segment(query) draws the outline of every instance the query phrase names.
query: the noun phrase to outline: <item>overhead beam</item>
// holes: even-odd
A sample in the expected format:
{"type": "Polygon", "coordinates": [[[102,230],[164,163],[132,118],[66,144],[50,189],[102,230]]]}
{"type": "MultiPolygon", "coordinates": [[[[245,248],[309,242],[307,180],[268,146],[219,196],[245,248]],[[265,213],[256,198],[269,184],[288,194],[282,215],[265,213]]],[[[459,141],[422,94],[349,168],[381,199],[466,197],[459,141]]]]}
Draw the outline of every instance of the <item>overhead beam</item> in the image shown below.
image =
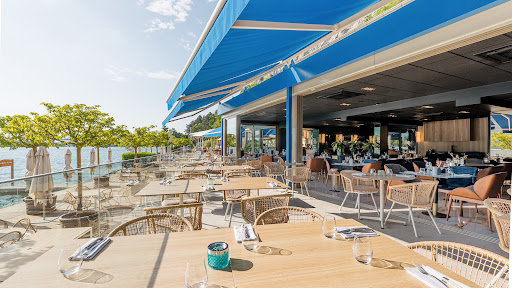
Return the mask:
{"type": "Polygon", "coordinates": [[[451,102],[455,101],[458,107],[468,105],[481,104],[481,98],[512,93],[512,81],[498,83],[453,91],[412,98],[369,106],[361,107],[323,114],[311,117],[305,118],[303,122],[311,122],[339,118],[343,121],[345,121],[351,116],[357,116],[390,111],[428,105],[451,102]]]}
{"type": "Polygon", "coordinates": [[[242,20],[237,20],[231,28],[236,29],[244,29],[267,30],[271,30],[294,31],[312,31],[329,32],[335,30],[335,26],[333,25],[312,24],[298,23],[276,22],[264,21],[242,20]]]}

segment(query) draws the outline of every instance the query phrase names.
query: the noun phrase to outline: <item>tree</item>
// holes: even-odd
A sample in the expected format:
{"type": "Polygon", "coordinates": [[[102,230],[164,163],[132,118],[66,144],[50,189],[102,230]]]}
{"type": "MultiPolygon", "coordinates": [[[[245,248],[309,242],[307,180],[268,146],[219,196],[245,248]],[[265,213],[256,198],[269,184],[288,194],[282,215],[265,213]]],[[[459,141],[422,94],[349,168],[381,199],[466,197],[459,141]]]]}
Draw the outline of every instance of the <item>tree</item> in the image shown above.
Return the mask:
{"type": "Polygon", "coordinates": [[[133,133],[125,129],[121,135],[119,142],[121,146],[128,148],[134,148],[134,159],[137,159],[137,151],[139,147],[147,147],[152,145],[152,135],[150,130],[156,126],[151,126],[147,127],[142,127],[134,128],[133,133]]]}
{"type": "Polygon", "coordinates": [[[175,147],[190,146],[191,144],[191,142],[187,135],[183,135],[181,138],[177,138],[173,137],[172,142],[172,146],[175,147]]]}
{"type": "Polygon", "coordinates": [[[512,133],[509,133],[498,132],[494,133],[491,133],[491,147],[495,148],[499,148],[503,150],[508,149],[512,149],[512,133]]]}
{"type": "MultiPolygon", "coordinates": [[[[81,149],[86,146],[91,145],[98,145],[100,139],[107,139],[105,131],[109,131],[115,127],[114,118],[99,110],[100,105],[88,106],[84,104],[79,104],[59,106],[48,103],[42,103],[46,108],[48,113],[44,115],[39,115],[35,114],[34,121],[41,124],[41,128],[49,139],[65,144],[71,144],[75,145],[77,152],[77,168],[81,168],[81,149]]],[[[77,211],[82,210],[82,172],[78,171],[78,200],[77,211]]]]}
{"type": "Polygon", "coordinates": [[[155,139],[155,147],[162,146],[168,146],[172,143],[171,139],[172,137],[170,132],[162,131],[158,132],[157,133],[155,139]]]}
{"type": "Polygon", "coordinates": [[[0,131],[2,132],[0,136],[0,147],[10,147],[10,149],[25,148],[31,148],[36,154],[38,146],[42,146],[49,147],[54,145],[51,139],[42,129],[41,124],[37,117],[33,116],[19,115],[0,117],[0,131]]]}
{"type": "Polygon", "coordinates": [[[120,141],[120,137],[125,129],[125,126],[121,125],[122,126],[117,126],[107,130],[104,130],[94,139],[87,145],[97,149],[97,158],[98,164],[99,166],[100,162],[99,148],[106,148],[110,146],[117,145],[118,145],[120,141]]]}
{"type": "Polygon", "coordinates": [[[213,113],[210,112],[204,116],[200,115],[194,120],[187,124],[186,128],[186,132],[190,132],[191,133],[208,130],[217,128],[221,126],[221,116],[217,115],[217,112],[213,113]]]}

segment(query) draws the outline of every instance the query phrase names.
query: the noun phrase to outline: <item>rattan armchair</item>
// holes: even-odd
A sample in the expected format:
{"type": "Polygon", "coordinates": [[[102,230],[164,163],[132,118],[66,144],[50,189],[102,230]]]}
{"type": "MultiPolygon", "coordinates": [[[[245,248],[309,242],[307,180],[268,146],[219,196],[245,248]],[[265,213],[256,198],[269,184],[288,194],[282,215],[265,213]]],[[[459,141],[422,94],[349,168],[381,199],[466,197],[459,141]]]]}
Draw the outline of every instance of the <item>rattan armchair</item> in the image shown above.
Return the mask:
{"type": "Polygon", "coordinates": [[[250,224],[254,224],[257,218],[264,212],[273,208],[287,206],[289,205],[289,202],[292,195],[290,194],[277,194],[279,195],[256,196],[247,197],[243,197],[241,201],[241,205],[242,217],[244,221],[250,224]]]}
{"type": "Polygon", "coordinates": [[[458,243],[435,241],[429,241],[427,242],[418,242],[407,245],[407,247],[432,260],[463,277],[482,287],[504,288],[509,286],[509,261],[507,258],[480,248],[475,247],[458,243]]]}
{"type": "Polygon", "coordinates": [[[163,213],[172,214],[178,215],[179,214],[184,218],[188,220],[192,225],[194,230],[202,230],[202,223],[203,203],[191,203],[193,204],[174,205],[170,206],[158,207],[153,207],[145,208],[146,215],[159,214],[163,213]]]}
{"type": "MultiPolygon", "coordinates": [[[[229,210],[229,222],[228,227],[230,227],[232,222],[233,211],[234,205],[241,202],[241,198],[249,194],[249,190],[227,190],[223,192],[223,201],[227,203],[225,214],[225,221],[227,221],[228,215],[229,210]]],[[[250,177],[250,171],[233,171],[225,173],[225,177],[231,178],[240,177],[250,177]]]]}
{"type": "Polygon", "coordinates": [[[412,208],[422,208],[426,209],[439,234],[442,234],[436,223],[430,210],[438,183],[438,181],[426,181],[424,182],[410,183],[399,185],[389,186],[387,198],[388,199],[393,202],[390,208],[384,223],[388,220],[394,206],[397,203],[401,205],[408,206],[409,214],[408,220],[404,221],[404,225],[406,225],[410,219],[412,223],[414,231],[416,237],[418,237],[413,216],[412,208]]]}
{"type": "Polygon", "coordinates": [[[256,220],[254,225],[263,225],[285,223],[312,222],[313,221],[323,221],[323,217],[314,211],[298,207],[290,206],[286,206],[284,207],[279,207],[268,210],[261,214],[256,220]]]}
{"type": "Polygon", "coordinates": [[[37,232],[36,228],[32,225],[29,218],[24,218],[22,219],[21,219],[12,226],[15,227],[20,227],[24,229],[25,229],[25,231],[22,235],[22,237],[26,237],[24,236],[29,235],[32,233],[36,233],[37,232]]]}
{"type": "Polygon", "coordinates": [[[246,162],[246,165],[251,167],[255,170],[252,171],[255,176],[261,176],[262,164],[263,163],[259,160],[251,160],[246,162]]]}
{"type": "Polygon", "coordinates": [[[347,199],[349,194],[357,194],[356,207],[358,210],[358,219],[361,219],[360,210],[360,206],[361,200],[360,202],[361,195],[370,195],[371,197],[378,215],[380,213],[377,206],[373,195],[379,193],[379,189],[375,187],[371,186],[363,185],[358,185],[356,178],[351,177],[351,174],[344,171],[342,171],[341,176],[341,180],[344,191],[346,194],[340,206],[339,211],[343,208],[344,204],[347,199]]]}
{"type": "Polygon", "coordinates": [[[284,176],[285,174],[286,166],[282,164],[277,163],[267,162],[268,163],[264,163],[265,173],[266,177],[271,177],[277,180],[279,176],[284,183],[285,181],[284,176]]]}
{"type": "Polygon", "coordinates": [[[287,183],[291,183],[292,192],[292,196],[295,191],[294,190],[294,186],[295,184],[299,184],[301,189],[301,194],[305,194],[303,192],[303,186],[305,187],[308,197],[310,197],[307,185],[308,180],[309,182],[310,169],[306,167],[295,167],[293,168],[289,168],[285,170],[285,175],[284,177],[287,185],[290,185],[287,183]]]}
{"type": "Polygon", "coordinates": [[[489,198],[484,201],[484,204],[487,209],[492,215],[498,235],[500,240],[499,246],[503,251],[509,252],[510,244],[510,219],[504,219],[500,216],[510,213],[511,209],[511,201],[509,200],[493,198],[489,198]]]}
{"type": "Polygon", "coordinates": [[[151,234],[168,233],[177,232],[192,231],[194,226],[186,219],[177,215],[169,214],[152,214],[133,219],[120,225],[108,234],[109,237],[121,236],[142,235],[151,234]]]}
{"type": "Polygon", "coordinates": [[[22,239],[22,233],[18,231],[12,231],[0,236],[0,248],[3,248],[9,245],[22,239]]]}

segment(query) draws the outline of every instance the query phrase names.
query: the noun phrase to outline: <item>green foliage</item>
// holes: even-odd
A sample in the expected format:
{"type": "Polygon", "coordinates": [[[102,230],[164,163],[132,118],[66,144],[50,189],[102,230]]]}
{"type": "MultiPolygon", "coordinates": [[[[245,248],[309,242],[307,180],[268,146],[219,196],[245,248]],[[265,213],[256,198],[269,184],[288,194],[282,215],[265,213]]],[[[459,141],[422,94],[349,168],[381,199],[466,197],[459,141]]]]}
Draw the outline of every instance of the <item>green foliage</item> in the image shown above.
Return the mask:
{"type": "Polygon", "coordinates": [[[494,133],[491,133],[491,147],[494,148],[498,148],[503,150],[506,149],[512,149],[512,133],[509,133],[498,132],[494,133]]]}
{"type": "Polygon", "coordinates": [[[39,145],[48,147],[53,146],[53,142],[49,136],[43,130],[39,118],[36,118],[35,115],[30,116],[22,115],[10,116],[0,117],[0,147],[10,147],[10,149],[25,148],[31,148],[35,151],[39,145]]]}
{"type": "Polygon", "coordinates": [[[184,135],[183,134],[179,132],[174,128],[170,129],[169,131],[173,137],[180,138],[184,135]]]}
{"type": "Polygon", "coordinates": [[[175,148],[185,146],[191,146],[192,144],[192,143],[188,137],[187,135],[183,135],[181,138],[177,138],[173,137],[172,142],[173,147],[175,148]]]}
{"type": "Polygon", "coordinates": [[[341,141],[335,141],[337,142],[333,142],[331,145],[334,152],[343,152],[345,147],[341,141]]]}
{"type": "Polygon", "coordinates": [[[370,140],[366,140],[363,144],[362,142],[362,150],[365,152],[372,151],[372,153],[375,149],[380,147],[380,144],[377,142],[371,142],[370,140]]]}
{"type": "Polygon", "coordinates": [[[394,0],[378,9],[373,15],[370,15],[366,16],[363,23],[367,22],[381,14],[392,8],[398,4],[404,1],[405,0],[394,0]]]}
{"type": "MultiPolygon", "coordinates": [[[[221,126],[221,116],[217,115],[217,112],[213,113],[212,114],[211,112],[206,115],[202,116],[203,115],[200,115],[194,120],[187,124],[186,128],[186,132],[194,133],[196,132],[208,130],[217,128],[221,126]]],[[[180,138],[182,137],[177,137],[180,138]]]]}
{"type": "MultiPolygon", "coordinates": [[[[122,160],[130,160],[135,159],[135,153],[131,152],[126,153],[122,154],[122,160]]],[[[137,155],[138,158],[148,157],[149,156],[156,155],[156,153],[144,152],[138,152],[137,155]]]]}
{"type": "Polygon", "coordinates": [[[134,132],[131,132],[126,129],[122,131],[119,142],[121,146],[128,148],[134,148],[135,152],[135,159],[139,153],[136,152],[139,147],[152,147],[154,143],[155,133],[150,130],[155,126],[150,126],[148,127],[142,127],[134,128],[134,132]]]}
{"type": "Polygon", "coordinates": [[[352,153],[356,153],[361,151],[362,149],[363,143],[361,141],[357,140],[353,141],[350,141],[349,145],[349,149],[352,153]]]}

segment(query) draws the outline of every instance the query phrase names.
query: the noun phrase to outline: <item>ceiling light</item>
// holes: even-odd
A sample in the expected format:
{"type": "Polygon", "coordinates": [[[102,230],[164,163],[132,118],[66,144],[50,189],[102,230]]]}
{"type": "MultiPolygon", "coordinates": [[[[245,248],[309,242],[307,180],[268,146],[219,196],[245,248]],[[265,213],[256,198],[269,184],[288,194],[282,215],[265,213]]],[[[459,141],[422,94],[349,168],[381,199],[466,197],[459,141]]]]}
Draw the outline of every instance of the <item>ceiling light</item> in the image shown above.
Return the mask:
{"type": "Polygon", "coordinates": [[[387,117],[396,118],[397,116],[397,115],[392,113],[387,115],[389,116],[387,117]]]}
{"type": "Polygon", "coordinates": [[[284,108],[283,111],[286,111],[288,109],[284,108]]]}
{"type": "Polygon", "coordinates": [[[435,108],[433,106],[425,105],[421,107],[425,109],[430,109],[435,108]]]}
{"type": "Polygon", "coordinates": [[[471,112],[467,111],[463,110],[464,111],[460,111],[457,113],[464,114],[468,114],[471,112]]]}
{"type": "Polygon", "coordinates": [[[430,119],[427,118],[425,118],[421,120],[425,121],[428,121],[430,119]]]}
{"type": "Polygon", "coordinates": [[[376,88],[370,87],[365,87],[360,90],[368,91],[372,91],[376,90],[376,88]]]}
{"type": "Polygon", "coordinates": [[[337,118],[333,119],[336,120],[341,121],[341,118],[337,118]]]}
{"type": "Polygon", "coordinates": [[[352,104],[348,103],[342,103],[339,105],[344,106],[349,106],[352,104]]]}

